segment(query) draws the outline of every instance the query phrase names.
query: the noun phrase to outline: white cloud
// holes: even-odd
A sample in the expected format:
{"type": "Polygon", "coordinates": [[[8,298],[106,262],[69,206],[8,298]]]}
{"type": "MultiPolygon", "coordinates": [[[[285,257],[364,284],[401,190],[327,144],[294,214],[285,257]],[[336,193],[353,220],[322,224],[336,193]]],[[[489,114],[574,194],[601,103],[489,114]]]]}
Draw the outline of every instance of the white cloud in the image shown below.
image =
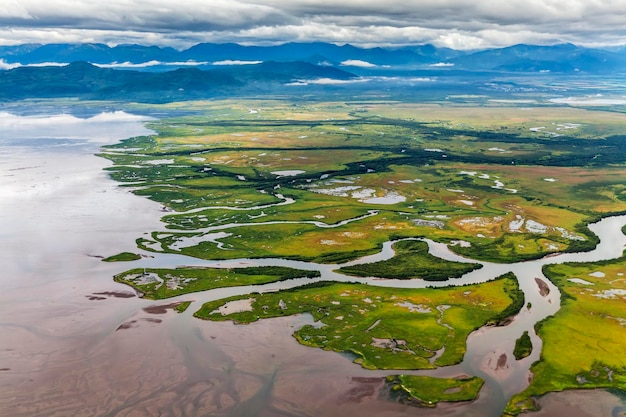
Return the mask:
{"type": "Polygon", "coordinates": [[[6,63],[4,59],[0,59],[0,70],[7,70],[17,68],[23,65],[20,64],[18,63],[6,63]]]}
{"type": "Polygon", "coordinates": [[[4,60],[0,58],[0,70],[8,70],[17,68],[25,66],[30,67],[34,67],[57,66],[65,66],[69,64],[67,63],[49,62],[39,63],[24,65],[20,63],[8,63],[4,60]]]}
{"type": "Polygon", "coordinates": [[[431,67],[452,67],[456,64],[452,63],[444,62],[440,62],[438,63],[428,65],[431,67]]]}
{"type": "Polygon", "coordinates": [[[209,62],[202,62],[190,60],[191,61],[177,62],[165,62],[154,60],[145,62],[141,63],[136,63],[126,62],[118,63],[116,62],[108,64],[93,64],[96,66],[103,68],[145,68],[157,66],[175,66],[179,67],[184,66],[196,66],[205,65],[209,62]]]}
{"type": "Polygon", "coordinates": [[[223,60],[221,61],[216,61],[211,64],[214,65],[219,66],[240,65],[253,65],[262,63],[264,61],[252,61],[232,60],[223,60]]]}
{"type": "Polygon", "coordinates": [[[358,60],[350,59],[348,60],[342,61],[340,65],[345,66],[351,66],[369,68],[376,67],[376,65],[362,60],[358,60]]]}

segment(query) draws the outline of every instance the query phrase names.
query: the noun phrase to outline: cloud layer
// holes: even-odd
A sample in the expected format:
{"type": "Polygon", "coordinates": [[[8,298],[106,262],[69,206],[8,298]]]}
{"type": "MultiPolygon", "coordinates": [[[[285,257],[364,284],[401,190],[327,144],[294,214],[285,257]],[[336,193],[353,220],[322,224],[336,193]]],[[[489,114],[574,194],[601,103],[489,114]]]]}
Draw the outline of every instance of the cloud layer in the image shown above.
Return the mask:
{"type": "Polygon", "coordinates": [[[498,1],[438,0],[344,0],[340,2],[333,0],[188,0],[175,2],[171,0],[106,0],[3,0],[0,6],[0,44],[70,42],[138,43],[186,47],[199,42],[235,42],[249,44],[264,44],[288,42],[320,41],[368,46],[430,43],[460,49],[472,49],[503,46],[519,43],[547,44],[569,42],[587,46],[606,46],[626,44],[626,0],[516,0],[498,1]]]}

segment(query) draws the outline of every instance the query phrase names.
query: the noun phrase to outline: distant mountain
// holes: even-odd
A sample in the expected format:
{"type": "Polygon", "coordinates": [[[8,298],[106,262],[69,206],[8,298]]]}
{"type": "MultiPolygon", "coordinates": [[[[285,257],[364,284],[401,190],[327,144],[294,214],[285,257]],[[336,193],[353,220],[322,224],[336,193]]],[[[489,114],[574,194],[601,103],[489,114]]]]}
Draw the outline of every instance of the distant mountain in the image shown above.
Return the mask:
{"type": "MultiPolygon", "coordinates": [[[[349,44],[341,45],[319,42],[304,43],[289,43],[272,46],[247,46],[231,43],[201,43],[182,51],[154,46],[128,45],[109,46],[95,43],[0,46],[0,67],[8,68],[49,63],[67,63],[81,61],[108,67],[125,67],[152,72],[169,70],[174,67],[185,67],[194,66],[201,69],[221,69],[262,62],[306,62],[317,66],[349,68],[349,71],[361,75],[378,75],[383,72],[425,70],[433,69],[447,71],[537,73],[541,72],[598,74],[626,72],[626,48],[616,48],[606,50],[580,47],[572,44],[541,46],[520,44],[508,47],[476,51],[460,51],[428,45],[397,47],[360,48],[349,44]]],[[[254,71],[263,70],[261,66],[254,71]]]]}
{"type": "Polygon", "coordinates": [[[519,44],[507,48],[491,49],[453,58],[451,61],[457,69],[506,71],[519,72],[552,72],[567,73],[574,72],[597,73],[606,73],[626,70],[626,53],[622,51],[611,51],[579,47],[572,44],[562,44],[550,46],[538,46],[519,44]]]}
{"type": "Polygon", "coordinates": [[[166,72],[148,73],[135,71],[100,68],[84,61],[80,61],[64,66],[22,67],[0,72],[0,99],[11,100],[38,97],[75,97],[95,99],[124,99],[150,101],[155,102],[194,98],[207,98],[216,96],[254,92],[270,91],[276,86],[295,81],[325,78],[345,80],[357,77],[353,74],[333,67],[318,66],[304,62],[267,62],[255,65],[235,66],[222,69],[205,71],[195,68],[182,68],[166,72]]]}
{"type": "Polygon", "coordinates": [[[435,63],[443,57],[456,56],[463,53],[444,48],[440,49],[430,45],[425,45],[408,48],[359,48],[348,44],[340,46],[319,42],[310,43],[290,43],[274,46],[244,46],[232,43],[216,44],[203,42],[181,52],[170,48],[149,47],[137,45],[119,45],[112,48],[103,44],[88,43],[82,44],[56,44],[38,45],[34,44],[5,47],[0,47],[0,58],[7,63],[16,63],[27,65],[55,62],[67,63],[77,61],[84,61],[96,64],[106,64],[127,62],[137,64],[153,61],[166,62],[177,62],[196,61],[201,62],[240,61],[275,61],[284,62],[303,61],[315,63],[325,62],[334,65],[338,65],[345,61],[352,60],[364,61],[374,65],[411,65],[435,63]]]}

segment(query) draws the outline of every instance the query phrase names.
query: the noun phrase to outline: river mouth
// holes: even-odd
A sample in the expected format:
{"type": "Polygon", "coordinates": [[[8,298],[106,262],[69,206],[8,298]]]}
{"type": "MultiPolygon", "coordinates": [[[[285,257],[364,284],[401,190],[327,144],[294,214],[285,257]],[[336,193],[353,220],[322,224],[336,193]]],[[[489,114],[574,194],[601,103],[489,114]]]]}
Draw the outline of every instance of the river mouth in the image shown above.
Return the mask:
{"type": "MultiPolygon", "coordinates": [[[[535,322],[559,309],[559,291],[545,279],[550,292],[542,297],[535,281],[543,264],[581,258],[577,253],[511,265],[489,264],[453,283],[483,282],[514,269],[532,309],[522,311],[508,327],[480,329],[471,336],[465,360],[460,366],[437,369],[433,374],[444,376],[465,373],[482,376],[488,382],[479,400],[472,404],[439,405],[436,410],[421,410],[391,401],[377,381],[391,372],[363,370],[342,355],[300,346],[291,335],[293,331],[311,320],[306,315],[263,321],[246,326],[205,322],[190,317],[200,302],[242,292],[248,288],[227,289],[183,296],[171,301],[157,302],[139,299],[125,286],[111,282],[111,277],[127,268],[129,264],[106,264],[98,257],[125,250],[136,250],[135,239],[146,231],[160,229],[161,206],[121,190],[101,171],[108,163],[91,155],[97,151],[97,143],[86,142],[74,147],[55,143],[54,149],[42,149],[24,142],[0,149],[8,175],[2,178],[2,194],[9,203],[0,208],[1,237],[12,244],[0,255],[2,267],[0,303],[0,338],[7,342],[0,352],[0,415],[29,416],[60,414],[138,415],[179,415],[186,406],[198,413],[229,416],[256,413],[270,415],[385,415],[468,415],[469,410],[483,416],[495,415],[510,394],[523,388],[529,364],[538,358],[539,348],[531,357],[517,363],[510,355],[512,341],[524,330],[531,330],[534,343],[540,343],[531,328],[535,322]],[[180,300],[195,302],[185,314],[176,314],[167,304],[180,300]],[[72,167],[65,162],[67,155],[72,154],[72,167]]],[[[277,264],[322,270],[322,279],[355,280],[332,272],[336,266],[267,259],[206,262],[177,255],[155,254],[132,265],[178,266],[184,264],[223,266],[277,264]]],[[[603,238],[596,255],[611,258],[624,243],[614,229],[626,221],[623,216],[604,220],[591,228],[603,238]]],[[[370,285],[411,287],[442,284],[368,279],[370,285]]],[[[431,252],[445,258],[457,257],[442,245],[431,243],[431,252]]],[[[370,261],[390,256],[390,242],[380,254],[366,258],[370,261]]],[[[279,284],[273,284],[253,290],[277,289],[279,284]]],[[[594,254],[582,254],[591,261],[594,254]]],[[[285,285],[301,285],[296,280],[285,285]]]]}

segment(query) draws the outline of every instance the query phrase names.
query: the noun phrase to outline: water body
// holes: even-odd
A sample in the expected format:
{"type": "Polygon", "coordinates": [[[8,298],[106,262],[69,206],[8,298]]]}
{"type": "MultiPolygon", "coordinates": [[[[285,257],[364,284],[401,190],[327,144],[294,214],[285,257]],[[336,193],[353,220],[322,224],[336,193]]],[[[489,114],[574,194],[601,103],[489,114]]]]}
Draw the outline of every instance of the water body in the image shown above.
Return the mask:
{"type": "MultiPolygon", "coordinates": [[[[149,133],[140,122],[145,118],[111,110],[79,117],[55,114],[0,112],[0,241],[0,263],[0,415],[15,416],[93,415],[98,416],[253,416],[440,416],[496,416],[509,395],[523,388],[530,363],[539,356],[539,344],[531,325],[558,309],[559,293],[548,280],[549,296],[541,297],[536,282],[543,264],[572,260],[587,261],[619,257],[626,241],[619,230],[626,221],[626,216],[607,219],[591,227],[603,240],[593,253],[564,255],[511,265],[485,263],[483,268],[452,282],[457,283],[483,282],[513,269],[533,309],[523,312],[507,327],[481,329],[471,335],[463,364],[434,371],[436,375],[474,374],[488,381],[476,403],[441,404],[434,410],[418,409],[393,402],[381,389],[386,371],[366,371],[341,354],[300,346],[291,335],[295,329],[312,320],[308,315],[265,320],[245,326],[196,320],[191,314],[204,301],[232,295],[299,285],[311,280],[296,280],[256,287],[220,289],[176,298],[196,301],[184,315],[148,306],[170,304],[135,298],[128,287],[112,282],[113,275],[134,266],[210,265],[219,267],[279,264],[322,271],[322,279],[355,280],[332,272],[336,266],[270,259],[207,262],[178,255],[158,254],[133,263],[106,264],[99,259],[123,251],[136,251],[135,239],[148,231],[162,229],[160,205],[120,189],[102,169],[110,163],[93,155],[101,145],[131,136],[149,133]],[[535,349],[532,356],[516,363],[510,355],[513,342],[525,330],[532,332],[535,349]],[[507,367],[496,367],[501,354],[507,355],[507,367]]],[[[559,414],[559,405],[584,396],[586,404],[601,403],[608,417],[620,402],[609,394],[600,391],[547,395],[545,403],[559,414]]],[[[439,283],[366,279],[372,285],[420,287],[439,283]]],[[[447,259],[459,259],[443,245],[429,241],[431,253],[447,259]]],[[[380,253],[357,261],[365,263],[393,256],[388,242],[380,253]]]]}

